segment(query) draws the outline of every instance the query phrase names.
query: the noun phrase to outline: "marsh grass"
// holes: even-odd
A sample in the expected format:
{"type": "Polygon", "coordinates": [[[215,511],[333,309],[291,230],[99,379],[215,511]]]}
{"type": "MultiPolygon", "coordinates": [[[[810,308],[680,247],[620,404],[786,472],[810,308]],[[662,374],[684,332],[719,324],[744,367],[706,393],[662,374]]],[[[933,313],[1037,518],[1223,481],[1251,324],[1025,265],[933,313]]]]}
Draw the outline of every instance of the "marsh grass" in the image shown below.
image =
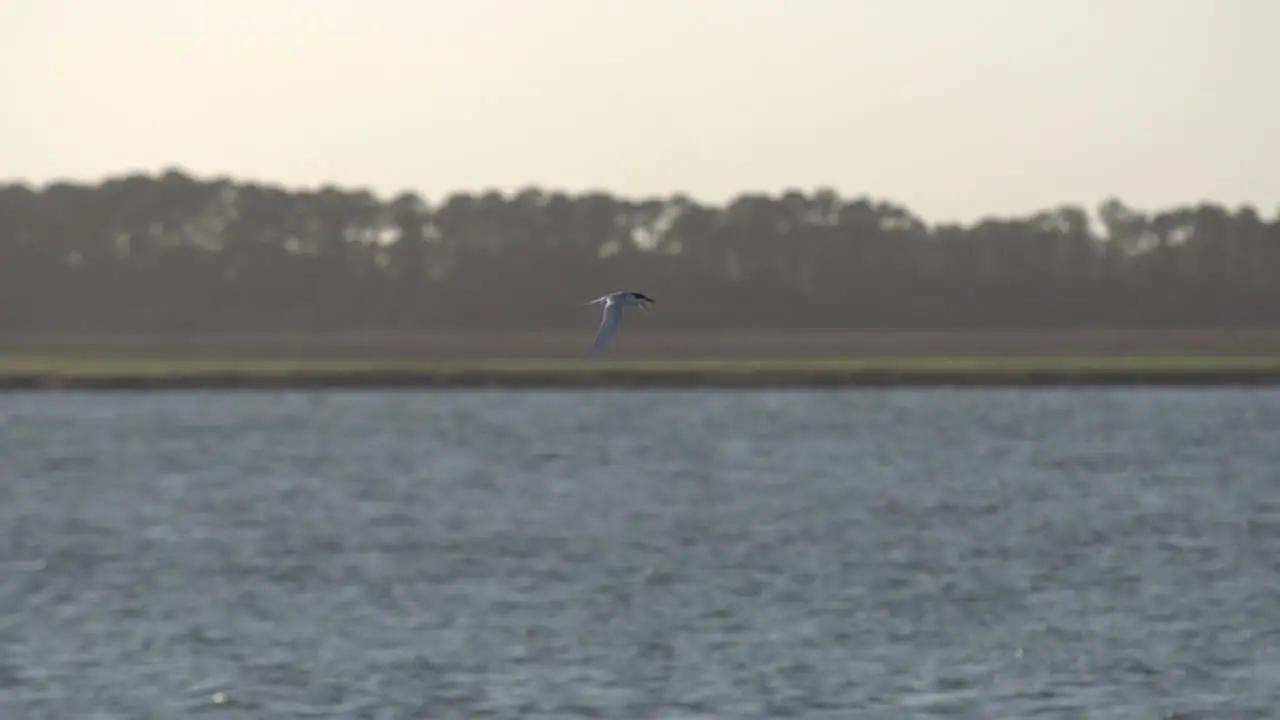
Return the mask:
{"type": "Polygon", "coordinates": [[[946,374],[1020,375],[1044,373],[1224,374],[1237,373],[1280,372],[1280,356],[953,356],[785,357],[613,358],[581,359],[514,358],[425,360],[421,359],[242,357],[121,357],[0,355],[0,378],[41,377],[71,381],[94,378],[164,378],[214,376],[229,376],[277,379],[300,376],[374,376],[387,374],[433,376],[483,373],[495,377],[526,374],[557,375],[643,374],[760,375],[807,373],[838,376],[866,374],[946,374]]]}

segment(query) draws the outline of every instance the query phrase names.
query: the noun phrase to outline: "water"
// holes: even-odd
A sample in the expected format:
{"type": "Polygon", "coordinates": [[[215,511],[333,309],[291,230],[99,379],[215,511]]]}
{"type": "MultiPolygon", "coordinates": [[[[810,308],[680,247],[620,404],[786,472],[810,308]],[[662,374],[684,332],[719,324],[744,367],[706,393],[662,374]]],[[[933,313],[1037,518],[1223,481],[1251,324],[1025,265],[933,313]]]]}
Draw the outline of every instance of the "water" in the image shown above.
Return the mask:
{"type": "Polygon", "coordinates": [[[393,392],[378,393],[0,394],[0,716],[8,718],[1034,718],[1276,718],[1280,689],[1280,393],[1269,391],[899,391],[876,392],[614,393],[393,392]]]}

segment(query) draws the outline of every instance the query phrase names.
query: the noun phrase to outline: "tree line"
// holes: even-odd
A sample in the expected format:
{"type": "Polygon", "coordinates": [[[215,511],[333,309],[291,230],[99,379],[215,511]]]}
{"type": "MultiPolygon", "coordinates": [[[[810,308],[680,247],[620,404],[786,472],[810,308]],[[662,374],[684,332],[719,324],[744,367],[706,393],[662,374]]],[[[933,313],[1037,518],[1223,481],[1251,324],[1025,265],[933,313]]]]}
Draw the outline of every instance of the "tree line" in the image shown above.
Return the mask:
{"type": "Polygon", "coordinates": [[[638,289],[658,299],[663,330],[761,331],[1252,327],[1280,325],[1280,217],[1267,222],[1251,207],[1232,209],[1208,202],[1154,212],[1141,212],[1112,197],[1093,212],[1066,205],[1018,218],[989,218],[970,225],[928,224],[901,204],[825,191],[743,195],[720,207],[681,197],[629,199],[598,191],[575,195],[533,188],[510,194],[458,192],[435,204],[410,192],[384,200],[367,191],[328,187],[305,191],[221,178],[204,180],[173,169],[161,174],[117,177],[99,184],[0,185],[0,334],[580,330],[585,318],[576,306],[613,289],[638,289]]]}

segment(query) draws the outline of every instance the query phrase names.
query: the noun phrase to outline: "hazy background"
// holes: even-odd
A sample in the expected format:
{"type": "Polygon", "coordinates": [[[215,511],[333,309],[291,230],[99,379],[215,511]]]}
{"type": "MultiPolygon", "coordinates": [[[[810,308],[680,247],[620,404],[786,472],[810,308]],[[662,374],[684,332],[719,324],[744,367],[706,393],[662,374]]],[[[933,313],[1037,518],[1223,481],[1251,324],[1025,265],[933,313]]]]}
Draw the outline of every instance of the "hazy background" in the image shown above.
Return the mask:
{"type": "Polygon", "coordinates": [[[376,353],[577,354],[599,319],[579,304],[614,289],[638,289],[659,299],[661,311],[630,323],[618,353],[1041,352],[1274,352],[1280,343],[1280,104],[1275,100],[1280,4],[1258,0],[1035,0],[798,0],[285,1],[0,0],[0,335],[9,349],[114,347],[183,348],[264,350],[308,335],[299,347],[376,353]]]}
{"type": "Polygon", "coordinates": [[[1266,0],[965,0],[776,0],[472,0],[453,2],[426,0],[188,0],[0,0],[0,178],[44,182],[181,166],[193,172],[308,186],[329,182],[389,193],[411,188],[435,200],[454,190],[513,189],[528,184],[574,192],[594,187],[629,196],[681,192],[717,204],[740,192],[830,186],[845,194],[869,193],[903,203],[929,221],[971,221],[985,214],[1021,214],[1062,203],[1094,204],[1112,193],[1143,209],[1202,200],[1255,203],[1269,215],[1280,198],[1280,105],[1275,98],[1280,50],[1272,40],[1280,21],[1280,4],[1266,0]]]}

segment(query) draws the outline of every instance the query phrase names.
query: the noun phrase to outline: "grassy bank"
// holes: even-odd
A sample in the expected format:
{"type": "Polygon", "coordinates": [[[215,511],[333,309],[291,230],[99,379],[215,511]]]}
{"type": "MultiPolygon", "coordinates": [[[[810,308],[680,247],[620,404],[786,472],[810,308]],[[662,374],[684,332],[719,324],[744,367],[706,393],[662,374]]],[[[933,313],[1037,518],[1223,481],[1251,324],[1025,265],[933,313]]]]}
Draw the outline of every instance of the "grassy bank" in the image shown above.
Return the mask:
{"type": "MultiPolygon", "coordinates": [[[[611,343],[612,353],[619,358],[734,358],[754,361],[763,358],[934,357],[953,358],[1005,356],[1048,357],[1109,356],[1178,357],[1280,356],[1280,328],[1011,330],[951,331],[747,332],[649,332],[638,323],[611,343]]],[[[212,358],[253,358],[276,357],[377,360],[389,358],[464,361],[480,358],[518,357],[554,360],[578,356],[590,343],[595,325],[573,331],[501,332],[340,332],[216,333],[7,335],[0,342],[3,352],[14,356],[212,358]]]]}
{"type": "Polygon", "coordinates": [[[1183,386],[1280,385],[1280,356],[969,356],[781,357],[729,357],[638,359],[519,359],[433,360],[207,357],[109,357],[0,355],[0,389],[327,388],[356,387],[493,387],[516,388],[591,387],[867,387],[973,385],[998,386],[1179,385],[1183,386]]]}

